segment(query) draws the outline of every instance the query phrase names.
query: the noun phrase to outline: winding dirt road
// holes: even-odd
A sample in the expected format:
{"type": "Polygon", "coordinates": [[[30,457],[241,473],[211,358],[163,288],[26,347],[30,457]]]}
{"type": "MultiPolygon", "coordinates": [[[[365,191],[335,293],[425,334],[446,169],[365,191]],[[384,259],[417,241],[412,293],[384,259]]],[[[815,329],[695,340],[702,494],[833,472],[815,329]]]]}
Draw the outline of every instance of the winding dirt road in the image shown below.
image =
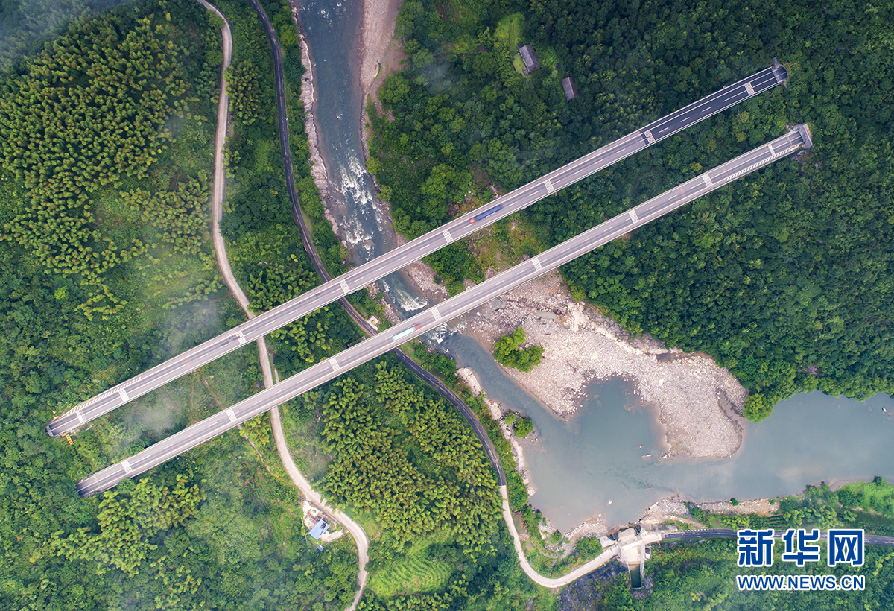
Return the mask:
{"type": "MultiPolygon", "coordinates": [[[[224,74],[231,61],[232,41],[228,20],[217,9],[205,0],[197,0],[206,8],[214,12],[224,20],[223,37],[223,62],[221,74],[221,88],[215,144],[215,165],[212,195],[212,236],[218,263],[225,282],[247,317],[254,318],[247,298],[232,273],[226,253],[224,241],[220,232],[225,179],[223,164],[223,147],[226,139],[228,99],[224,74]]],[[[368,578],[367,571],[369,540],[362,527],[341,511],[328,505],[300,472],[291,455],[285,438],[279,407],[270,410],[271,425],[277,450],[284,467],[294,483],[306,499],[334,517],[351,533],[357,545],[359,570],[358,577],[359,589],[352,604],[346,611],[354,611],[364,592],[368,578]]],[[[495,465],[503,507],[503,517],[512,536],[522,570],[536,583],[544,587],[555,588],[568,584],[608,562],[616,553],[615,548],[604,552],[586,564],[559,578],[548,578],[536,572],[527,560],[511,514],[505,477],[493,447],[474,415],[470,418],[466,411],[471,412],[457,396],[455,401],[467,409],[461,411],[472,424],[482,442],[490,460],[495,465]]],[[[439,380],[420,367],[400,351],[395,351],[401,360],[448,398],[455,397],[439,380]]],[[[264,338],[259,338],[257,342],[265,389],[274,386],[274,376],[264,338]]],[[[365,321],[358,314],[355,318],[365,328],[365,321]]],[[[310,251],[315,255],[315,248],[310,251]]]]}
{"type": "MultiPolygon", "coordinates": [[[[214,176],[212,192],[212,236],[217,261],[225,282],[234,297],[249,319],[255,317],[249,306],[249,301],[233,275],[226,253],[224,240],[220,231],[225,182],[225,175],[223,163],[223,147],[225,143],[228,120],[228,101],[225,74],[232,58],[232,39],[229,22],[218,9],[205,0],[197,0],[207,9],[214,12],[223,20],[222,39],[223,58],[214,155],[214,176]]],[[[359,570],[358,577],[359,588],[352,603],[346,611],[353,611],[357,607],[365,589],[368,575],[365,567],[368,561],[369,540],[363,528],[338,509],[328,506],[323,498],[313,490],[309,482],[300,472],[291,455],[285,438],[279,407],[275,407],[270,412],[271,425],[276,447],[283,465],[293,482],[306,499],[331,515],[351,533],[357,545],[359,570]]],[[[264,337],[257,339],[260,365],[262,370],[265,389],[274,386],[274,375],[264,337]]]]}

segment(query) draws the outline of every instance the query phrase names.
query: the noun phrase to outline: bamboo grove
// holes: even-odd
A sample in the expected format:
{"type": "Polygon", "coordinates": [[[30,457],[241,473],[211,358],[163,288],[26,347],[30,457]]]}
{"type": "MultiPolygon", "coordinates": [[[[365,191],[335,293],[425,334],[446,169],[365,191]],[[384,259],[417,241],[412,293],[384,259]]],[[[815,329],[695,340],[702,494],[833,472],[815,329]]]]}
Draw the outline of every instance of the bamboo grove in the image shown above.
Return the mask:
{"type": "MultiPolygon", "coordinates": [[[[190,102],[182,59],[190,52],[171,36],[170,14],[161,12],[126,21],[109,15],[86,22],[80,31],[63,34],[0,84],[0,161],[24,185],[19,212],[4,226],[3,237],[24,246],[49,272],[76,276],[90,288],[90,297],[79,306],[86,313],[113,314],[121,310],[121,299],[110,290],[106,275],[146,252],[142,244],[115,243],[97,225],[95,197],[104,190],[125,189],[134,182],[146,178],[153,163],[161,156],[172,136],[164,124],[173,115],[188,115],[190,102]]],[[[168,242],[190,241],[171,216],[156,219],[167,223],[168,242]]],[[[142,193],[133,200],[148,199],[142,193]]]]}

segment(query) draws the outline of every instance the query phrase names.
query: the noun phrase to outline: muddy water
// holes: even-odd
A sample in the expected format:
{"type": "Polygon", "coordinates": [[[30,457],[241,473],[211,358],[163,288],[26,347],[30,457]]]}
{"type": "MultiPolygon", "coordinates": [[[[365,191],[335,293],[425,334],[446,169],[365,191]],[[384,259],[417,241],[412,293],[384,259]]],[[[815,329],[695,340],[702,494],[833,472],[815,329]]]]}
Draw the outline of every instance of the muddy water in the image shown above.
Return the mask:
{"type": "MultiPolygon", "coordinates": [[[[475,369],[490,397],[533,418],[539,439],[526,444],[526,455],[537,492],[531,501],[564,532],[595,514],[602,514],[610,525],[622,524],[639,518],[646,507],[671,493],[693,500],[760,497],[796,493],[809,483],[842,478],[894,477],[894,455],[890,441],[894,432],[894,400],[880,395],[863,403],[816,394],[801,395],[779,405],[768,422],[747,426],[745,443],[739,454],[728,461],[684,461],[655,463],[654,457],[661,455],[660,434],[650,409],[639,402],[628,383],[618,380],[590,385],[583,407],[568,422],[557,419],[501,372],[489,354],[471,339],[454,333],[443,342],[460,366],[475,369]]],[[[317,118],[320,147],[335,187],[335,215],[357,261],[366,261],[395,247],[394,236],[372,195],[372,184],[362,161],[360,133],[362,98],[359,85],[357,51],[362,3],[358,0],[307,0],[298,12],[316,65],[317,118]]],[[[415,294],[400,275],[393,274],[384,280],[387,292],[404,313],[422,308],[426,301],[415,294]]]]}
{"type": "Polygon", "coordinates": [[[894,399],[880,394],[864,402],[831,397],[818,392],[798,395],[778,405],[771,418],[760,424],[747,424],[742,450],[730,460],[699,460],[655,461],[664,450],[653,410],[638,399],[629,383],[619,379],[590,384],[581,408],[569,420],[561,420],[510,381],[487,352],[472,340],[455,334],[445,342],[460,366],[475,369],[489,397],[532,418],[538,438],[533,442],[521,442],[536,491],[530,501],[565,533],[581,522],[600,513],[611,526],[637,520],[650,505],[671,494],[695,501],[766,497],[798,493],[806,484],[843,479],[894,478],[894,399]]]}

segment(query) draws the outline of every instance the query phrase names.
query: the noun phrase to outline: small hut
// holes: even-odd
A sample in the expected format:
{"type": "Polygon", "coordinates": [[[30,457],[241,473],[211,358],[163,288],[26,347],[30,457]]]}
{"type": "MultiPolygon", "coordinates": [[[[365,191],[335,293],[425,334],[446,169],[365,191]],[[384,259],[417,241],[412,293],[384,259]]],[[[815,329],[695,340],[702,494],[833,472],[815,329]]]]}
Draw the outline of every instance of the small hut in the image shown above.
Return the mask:
{"type": "Polygon", "coordinates": [[[532,45],[528,44],[526,45],[520,45],[518,49],[524,63],[523,74],[528,75],[533,71],[540,68],[541,66],[537,58],[532,45]]]}
{"type": "Polygon", "coordinates": [[[571,77],[565,77],[562,81],[562,87],[563,87],[566,99],[570,101],[572,99],[576,96],[576,91],[571,77]]]}
{"type": "Polygon", "coordinates": [[[324,519],[320,519],[316,524],[311,530],[309,534],[312,537],[319,540],[328,530],[329,526],[328,522],[324,519]]]}

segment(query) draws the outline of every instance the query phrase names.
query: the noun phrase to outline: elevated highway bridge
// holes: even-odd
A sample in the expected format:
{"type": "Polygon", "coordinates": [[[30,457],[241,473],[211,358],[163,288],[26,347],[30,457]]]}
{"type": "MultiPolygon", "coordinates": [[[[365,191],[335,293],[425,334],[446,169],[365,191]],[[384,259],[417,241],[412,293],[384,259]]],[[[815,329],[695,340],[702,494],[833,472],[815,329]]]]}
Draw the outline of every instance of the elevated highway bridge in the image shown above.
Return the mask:
{"type": "Polygon", "coordinates": [[[217,414],[190,426],[130,457],[80,481],[76,486],[80,496],[89,496],[110,489],[122,481],[152,468],[240,424],[320,385],[530,280],[548,272],[652,221],[698,198],[811,144],[810,135],[807,125],[799,125],[784,135],[683,183],[647,201],[496,276],[412,317],[393,327],[339,353],[217,414]]]}
{"type": "Polygon", "coordinates": [[[375,281],[544,198],[711,116],[787,81],[786,68],[774,61],[773,65],[722,89],[555,170],[493,201],[409,242],[310,291],[107,390],[79,404],[51,421],[45,429],[51,437],[71,434],[79,427],[230,352],[349,294],[369,285],[375,281]]]}

